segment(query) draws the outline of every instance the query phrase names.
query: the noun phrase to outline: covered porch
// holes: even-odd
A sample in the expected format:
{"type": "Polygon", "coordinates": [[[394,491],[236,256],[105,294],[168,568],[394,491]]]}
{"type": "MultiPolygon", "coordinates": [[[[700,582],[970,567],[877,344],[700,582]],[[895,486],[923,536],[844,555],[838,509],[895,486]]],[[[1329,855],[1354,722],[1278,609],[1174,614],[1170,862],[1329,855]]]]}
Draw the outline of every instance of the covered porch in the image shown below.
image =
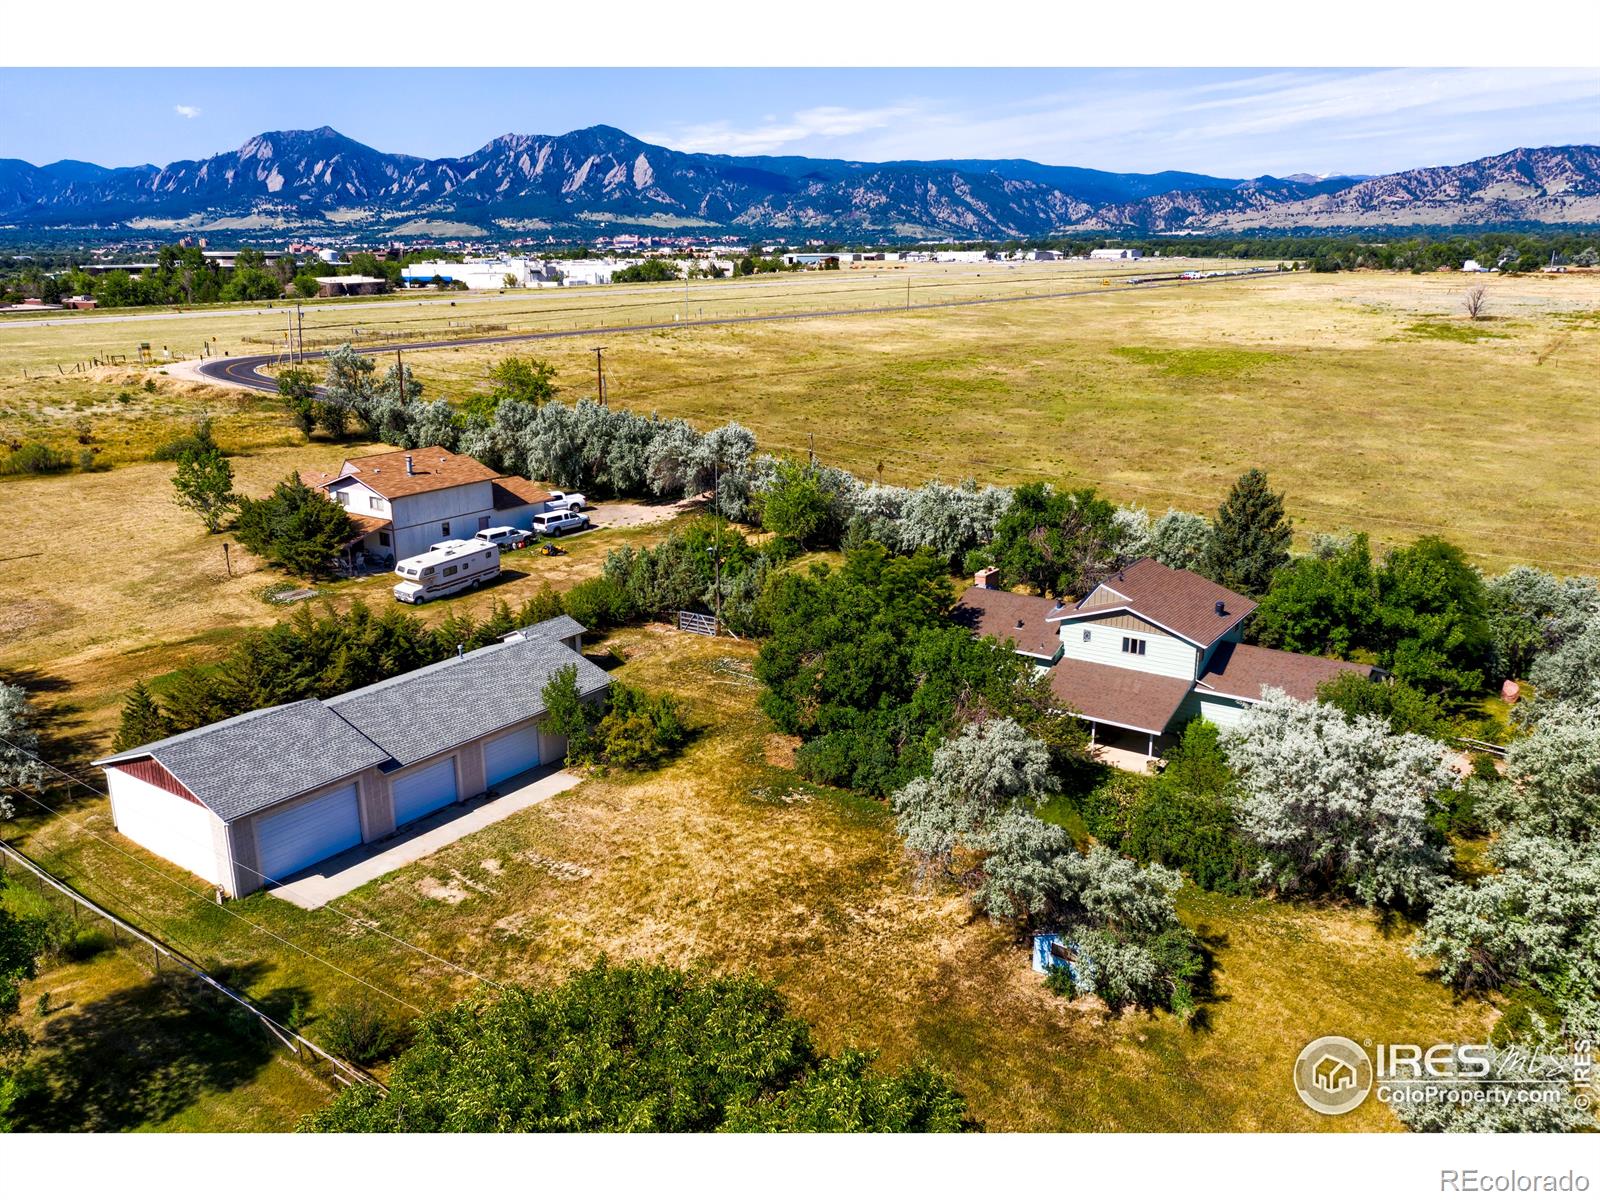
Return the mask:
{"type": "Polygon", "coordinates": [[[393,529],[392,522],[386,519],[355,513],[348,513],[354,532],[342,549],[341,558],[347,571],[352,574],[386,569],[394,564],[393,529]]]}
{"type": "Polygon", "coordinates": [[[1091,751],[1098,760],[1128,771],[1153,773],[1165,748],[1167,728],[1192,687],[1189,680],[1065,658],[1047,672],[1053,694],[1089,726],[1091,751]]]}

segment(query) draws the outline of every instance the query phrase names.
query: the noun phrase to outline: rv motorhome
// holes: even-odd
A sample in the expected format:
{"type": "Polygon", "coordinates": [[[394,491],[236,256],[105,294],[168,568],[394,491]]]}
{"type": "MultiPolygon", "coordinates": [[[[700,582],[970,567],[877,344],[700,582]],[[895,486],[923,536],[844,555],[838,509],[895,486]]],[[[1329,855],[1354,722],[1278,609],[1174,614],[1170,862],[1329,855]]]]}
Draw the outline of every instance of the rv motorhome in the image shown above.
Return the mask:
{"type": "Polygon", "coordinates": [[[416,604],[478,586],[497,577],[501,571],[499,547],[489,543],[473,541],[429,551],[396,564],[395,573],[404,580],[392,589],[397,601],[416,604]]]}

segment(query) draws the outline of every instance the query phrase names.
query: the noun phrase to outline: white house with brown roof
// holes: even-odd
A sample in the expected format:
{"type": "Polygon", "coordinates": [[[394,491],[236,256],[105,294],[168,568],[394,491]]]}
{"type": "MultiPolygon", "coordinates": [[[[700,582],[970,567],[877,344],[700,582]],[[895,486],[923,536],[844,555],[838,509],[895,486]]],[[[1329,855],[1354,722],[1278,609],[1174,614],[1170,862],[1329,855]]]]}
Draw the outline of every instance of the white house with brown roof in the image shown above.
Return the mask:
{"type": "Polygon", "coordinates": [[[992,570],[981,572],[959,601],[954,616],[976,634],[1007,642],[1041,668],[1058,700],[1089,723],[1095,742],[1155,758],[1165,741],[1196,715],[1223,727],[1236,724],[1267,688],[1278,688],[1299,699],[1313,700],[1319,683],[1348,671],[1371,675],[1372,667],[1247,645],[1240,640],[1241,625],[1257,606],[1253,601],[1192,572],[1173,569],[1146,557],[1105,578],[1075,605],[999,590],[992,570]]]}
{"type": "Polygon", "coordinates": [[[397,561],[423,552],[436,542],[453,538],[469,539],[482,530],[498,525],[526,526],[533,516],[545,509],[551,493],[520,477],[500,475],[474,458],[434,446],[412,450],[389,452],[348,460],[334,473],[300,472],[303,482],[327,493],[348,512],[360,535],[362,549],[374,554],[392,554],[397,561]]]}

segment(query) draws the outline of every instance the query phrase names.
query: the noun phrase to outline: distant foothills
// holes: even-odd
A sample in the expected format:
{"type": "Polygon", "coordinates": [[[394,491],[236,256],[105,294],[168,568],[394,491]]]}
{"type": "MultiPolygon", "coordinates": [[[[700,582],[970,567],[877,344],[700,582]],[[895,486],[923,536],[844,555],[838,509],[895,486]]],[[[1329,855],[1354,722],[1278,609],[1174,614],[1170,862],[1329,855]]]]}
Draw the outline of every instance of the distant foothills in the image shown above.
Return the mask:
{"type": "Polygon", "coordinates": [[[111,169],[72,160],[41,166],[0,159],[0,231],[11,237],[52,233],[108,237],[208,234],[250,238],[329,235],[574,240],[606,233],[831,237],[887,241],[1028,239],[1079,234],[1207,235],[1298,232],[1600,226],[1600,146],[1520,148],[1465,164],[1421,168],[1369,178],[1292,176],[1238,179],[1177,172],[1123,174],[1019,160],[956,160],[873,163],[798,157],[739,157],[681,152],[645,143],[616,128],[596,126],[557,136],[507,134],[462,158],[429,159],[377,151],[328,128],[264,133],[207,160],[111,169]]]}

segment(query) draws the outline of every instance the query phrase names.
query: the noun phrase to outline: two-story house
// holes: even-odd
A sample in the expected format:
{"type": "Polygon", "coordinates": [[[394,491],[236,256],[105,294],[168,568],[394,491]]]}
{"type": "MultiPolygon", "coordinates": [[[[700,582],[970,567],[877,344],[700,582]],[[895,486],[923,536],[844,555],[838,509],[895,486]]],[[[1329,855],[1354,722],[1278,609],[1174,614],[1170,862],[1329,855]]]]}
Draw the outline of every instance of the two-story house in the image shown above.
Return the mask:
{"type": "Polygon", "coordinates": [[[1321,683],[1345,672],[1372,673],[1372,667],[1245,644],[1240,639],[1241,626],[1256,606],[1253,601],[1192,572],[1172,569],[1146,557],[1109,576],[1073,605],[995,588],[996,571],[982,571],[961,598],[954,615],[977,634],[1008,642],[1048,678],[1054,696],[1089,723],[1094,743],[1153,759],[1186,722],[1199,715],[1222,727],[1236,724],[1269,686],[1310,701],[1321,683]]]}
{"type": "Polygon", "coordinates": [[[361,536],[361,549],[378,555],[392,554],[397,561],[420,554],[439,541],[455,538],[469,539],[482,530],[499,525],[526,526],[534,515],[545,510],[550,493],[522,478],[500,475],[474,458],[434,446],[408,451],[397,451],[346,460],[336,473],[300,472],[304,483],[327,493],[347,511],[361,536]]]}

